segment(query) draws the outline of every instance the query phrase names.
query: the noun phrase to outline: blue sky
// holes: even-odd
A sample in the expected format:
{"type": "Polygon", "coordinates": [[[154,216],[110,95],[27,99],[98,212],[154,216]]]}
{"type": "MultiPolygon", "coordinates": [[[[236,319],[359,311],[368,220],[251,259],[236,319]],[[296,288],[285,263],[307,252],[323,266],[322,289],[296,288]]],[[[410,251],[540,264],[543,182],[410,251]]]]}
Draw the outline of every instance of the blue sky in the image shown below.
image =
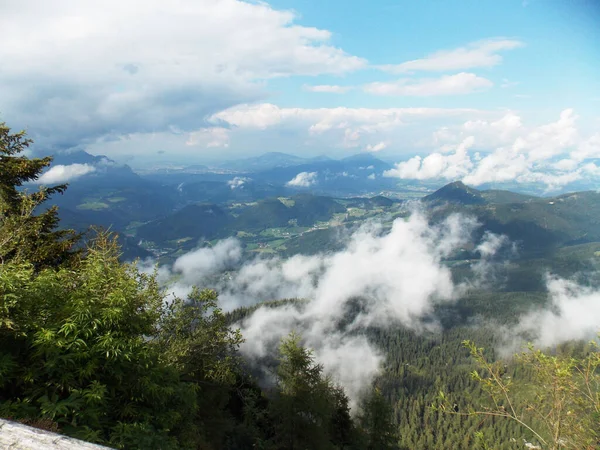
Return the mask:
{"type": "Polygon", "coordinates": [[[554,186],[600,175],[596,162],[600,155],[600,4],[590,0],[437,0],[405,1],[277,0],[261,2],[234,0],[181,0],[172,4],[159,0],[108,0],[104,3],[69,0],[7,0],[0,8],[0,59],[0,118],[16,128],[27,128],[41,154],[78,148],[110,157],[135,167],[215,161],[278,151],[310,156],[325,154],[337,158],[360,152],[373,152],[398,164],[390,176],[420,179],[466,179],[474,184],[490,181],[538,181],[554,186]]]}
{"type": "Polygon", "coordinates": [[[327,107],[333,104],[353,107],[438,106],[500,108],[504,107],[537,110],[546,115],[570,107],[592,114],[600,109],[600,105],[593,100],[600,97],[600,3],[591,1],[570,1],[535,0],[527,2],[520,0],[489,1],[485,0],[409,1],[310,1],[271,1],[273,7],[292,8],[300,15],[297,22],[304,25],[321,27],[333,31],[332,41],[349,53],[367,58],[372,65],[398,64],[423,57],[440,50],[451,50],[482,40],[501,37],[522,41],[523,48],[500,53],[503,59],[497,66],[472,69],[476,73],[490,79],[497,87],[481,95],[435,98],[374,97],[360,92],[334,99],[316,95],[307,96],[301,89],[302,83],[321,84],[357,85],[376,81],[394,80],[393,76],[374,70],[365,70],[339,76],[302,77],[275,81],[273,87],[278,104],[288,106],[327,107]],[[502,90],[503,79],[515,84],[508,91],[502,90]]]}

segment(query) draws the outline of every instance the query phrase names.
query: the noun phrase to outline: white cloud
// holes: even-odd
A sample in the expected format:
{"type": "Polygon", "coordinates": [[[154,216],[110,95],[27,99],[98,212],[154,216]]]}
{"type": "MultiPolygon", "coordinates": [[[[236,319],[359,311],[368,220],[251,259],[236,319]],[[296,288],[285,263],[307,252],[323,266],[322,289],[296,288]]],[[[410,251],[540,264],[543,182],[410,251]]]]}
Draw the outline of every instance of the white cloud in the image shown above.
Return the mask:
{"type": "Polygon", "coordinates": [[[366,178],[373,180],[376,178],[376,175],[373,173],[371,174],[366,178]]]}
{"type": "Polygon", "coordinates": [[[366,67],[366,61],[331,45],[331,31],[296,24],[295,12],[276,9],[264,2],[249,2],[237,0],[182,0],[167,8],[162,0],[108,0],[102,3],[71,0],[55,0],[51,6],[44,0],[25,0],[4,4],[0,18],[0,58],[3,62],[0,79],[3,88],[2,111],[16,126],[27,126],[38,140],[61,146],[71,146],[136,133],[162,132],[173,125],[185,131],[196,130],[203,126],[203,117],[235,104],[256,100],[265,94],[263,80],[294,75],[340,74],[366,67]]]}
{"type": "Polygon", "coordinates": [[[196,280],[200,280],[233,267],[240,262],[242,255],[242,249],[239,241],[233,238],[231,238],[218,242],[214,247],[202,248],[193,251],[179,257],[173,265],[173,270],[183,275],[183,283],[189,285],[193,284],[196,280]]]}
{"type": "Polygon", "coordinates": [[[243,177],[235,177],[227,182],[231,189],[235,189],[242,188],[247,181],[249,181],[249,178],[243,177]]]}
{"type": "Polygon", "coordinates": [[[278,125],[293,125],[298,124],[307,126],[311,133],[318,134],[334,128],[347,128],[348,124],[355,124],[368,125],[373,129],[383,129],[403,124],[407,120],[457,117],[482,114],[482,110],[463,108],[448,109],[442,108],[393,108],[381,109],[340,107],[336,108],[282,108],[272,104],[263,103],[259,104],[249,104],[236,106],[217,113],[211,116],[210,122],[217,124],[221,121],[236,127],[251,129],[265,129],[278,125]]]}
{"type": "Polygon", "coordinates": [[[317,182],[317,172],[301,172],[296,175],[293,179],[286,183],[287,186],[298,187],[309,187],[313,185],[317,182]]]}
{"type": "Polygon", "coordinates": [[[471,73],[462,72],[454,75],[446,75],[435,79],[431,78],[427,78],[415,80],[407,79],[401,79],[394,82],[378,82],[365,85],[363,88],[365,92],[377,95],[422,96],[456,95],[473,93],[488,89],[492,87],[493,83],[489,80],[471,73]]]}
{"type": "Polygon", "coordinates": [[[497,121],[477,120],[468,121],[459,127],[443,127],[433,134],[433,142],[438,145],[444,142],[440,151],[434,152],[423,158],[418,156],[396,164],[395,168],[387,172],[385,175],[407,179],[432,179],[436,178],[459,179],[468,184],[477,186],[486,183],[519,182],[544,184],[551,190],[593,175],[595,171],[588,160],[598,155],[596,146],[600,143],[597,136],[582,139],[575,125],[577,117],[571,108],[563,111],[557,121],[531,128],[523,126],[520,117],[510,111],[497,121]],[[455,147],[450,143],[460,140],[464,143],[470,138],[477,144],[478,148],[496,148],[485,155],[478,152],[472,154],[460,145],[455,147]]]}
{"type": "Polygon", "coordinates": [[[421,180],[426,179],[437,178],[454,179],[462,177],[468,174],[473,166],[468,153],[469,148],[473,146],[474,142],[474,138],[470,136],[463,141],[456,149],[454,153],[447,155],[439,153],[433,153],[423,158],[419,156],[415,156],[407,161],[396,164],[394,168],[384,172],[384,176],[389,177],[396,177],[404,179],[417,179],[421,180]]]}
{"type": "Polygon", "coordinates": [[[386,108],[382,109],[366,108],[282,108],[272,104],[241,105],[227,109],[211,116],[208,120],[216,126],[228,126],[233,136],[238,135],[243,136],[235,141],[257,146],[264,141],[264,130],[270,130],[269,136],[278,139],[278,147],[295,148],[301,145],[305,152],[311,148],[366,148],[369,144],[374,146],[379,142],[393,142],[401,139],[405,147],[421,139],[425,129],[438,126],[440,119],[452,123],[461,123],[469,119],[482,119],[499,116],[499,112],[462,108],[386,108]]]}
{"type": "Polygon", "coordinates": [[[472,43],[467,46],[449,50],[440,51],[432,54],[425,58],[409,61],[396,65],[384,65],[379,67],[383,70],[394,73],[404,73],[416,71],[451,71],[496,66],[502,62],[502,57],[498,52],[515,49],[524,45],[519,40],[496,38],[472,43]]]}
{"type": "Polygon", "coordinates": [[[583,141],[579,147],[570,154],[571,158],[577,161],[582,161],[586,159],[595,158],[600,158],[600,133],[597,133],[589,138],[583,141]]]}
{"type": "Polygon", "coordinates": [[[371,152],[378,152],[386,148],[388,144],[382,141],[376,144],[368,144],[365,149],[366,151],[371,152]]]}
{"type": "MultiPolygon", "coordinates": [[[[477,225],[474,220],[454,215],[438,226],[431,226],[422,214],[415,212],[407,219],[396,219],[389,232],[383,232],[381,224],[369,223],[346,239],[345,248],[341,251],[310,256],[297,255],[288,259],[262,258],[241,262],[239,258],[240,245],[231,240],[217,244],[213,250],[203,249],[179,258],[173,269],[183,274],[186,285],[172,289],[185,294],[191,284],[201,285],[218,270],[228,269],[234,264],[235,270],[226,276],[220,276],[216,286],[222,307],[227,310],[237,307],[251,305],[269,299],[296,298],[306,299],[306,303],[273,308],[261,307],[239,324],[245,340],[241,351],[252,360],[259,359],[274,351],[280,339],[292,330],[300,332],[308,346],[314,349],[316,358],[335,379],[343,384],[352,399],[356,399],[380,369],[384,356],[361,334],[356,332],[366,326],[396,326],[400,324],[417,330],[435,327],[431,322],[425,323],[423,319],[431,314],[436,303],[454,301],[467,286],[453,284],[450,270],[441,260],[471,242],[471,237],[477,225]],[[362,301],[361,314],[353,315],[352,301],[362,301]]],[[[487,234],[478,248],[483,258],[491,257],[499,247],[498,240],[487,234]]]]}
{"type": "Polygon", "coordinates": [[[96,170],[93,166],[86,164],[72,164],[70,165],[57,165],[53,166],[41,176],[37,179],[36,183],[47,185],[69,182],[85,175],[93,172],[96,170]]]}
{"type": "Polygon", "coordinates": [[[547,282],[547,287],[550,299],[550,306],[540,310],[533,311],[521,318],[516,330],[522,332],[533,333],[535,342],[538,346],[547,347],[573,340],[590,339],[594,337],[599,330],[600,318],[600,291],[580,285],[573,281],[549,276],[547,282]]]}
{"type": "Polygon", "coordinates": [[[305,91],[321,93],[329,93],[342,94],[347,92],[353,89],[353,86],[325,85],[316,85],[312,86],[308,85],[304,85],[303,88],[305,91]]]}
{"type": "Polygon", "coordinates": [[[343,141],[342,146],[346,148],[355,148],[360,146],[360,139],[362,134],[361,130],[349,128],[344,128],[344,137],[343,141]]]}
{"type": "Polygon", "coordinates": [[[207,148],[218,147],[229,147],[230,138],[229,129],[218,127],[213,128],[204,128],[189,134],[188,140],[186,141],[186,145],[191,146],[202,146],[207,148]]]}

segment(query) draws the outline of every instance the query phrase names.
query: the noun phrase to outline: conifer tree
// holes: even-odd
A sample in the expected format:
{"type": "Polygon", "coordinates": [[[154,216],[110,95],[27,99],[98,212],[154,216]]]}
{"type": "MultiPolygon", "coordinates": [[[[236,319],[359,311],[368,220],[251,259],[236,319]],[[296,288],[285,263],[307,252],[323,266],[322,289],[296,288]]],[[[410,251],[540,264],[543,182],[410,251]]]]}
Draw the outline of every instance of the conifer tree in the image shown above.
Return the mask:
{"type": "Polygon", "coordinates": [[[32,143],[24,131],[13,133],[5,123],[0,123],[0,265],[12,260],[31,262],[37,270],[46,267],[56,266],[72,260],[76,253],[73,248],[80,236],[72,230],[57,230],[59,222],[58,209],[54,206],[40,212],[40,207],[51,195],[65,192],[66,184],[49,187],[42,186],[36,191],[29,193],[23,186],[38,179],[42,173],[52,162],[52,157],[38,158],[29,158],[23,154],[32,143]]]}
{"type": "Polygon", "coordinates": [[[372,393],[363,399],[361,407],[361,414],[359,418],[359,422],[368,440],[367,447],[368,450],[391,450],[397,448],[397,437],[396,428],[392,421],[392,408],[383,396],[379,389],[375,389],[372,393]]]}
{"type": "Polygon", "coordinates": [[[306,448],[323,449],[331,448],[328,437],[328,428],[332,414],[331,405],[328,398],[329,381],[322,376],[322,366],[314,363],[314,358],[311,351],[300,345],[300,337],[296,334],[292,333],[288,338],[283,340],[280,347],[280,363],[277,371],[278,385],[279,392],[272,403],[273,409],[272,415],[275,419],[276,437],[277,448],[284,448],[292,450],[297,450],[306,448]]]}

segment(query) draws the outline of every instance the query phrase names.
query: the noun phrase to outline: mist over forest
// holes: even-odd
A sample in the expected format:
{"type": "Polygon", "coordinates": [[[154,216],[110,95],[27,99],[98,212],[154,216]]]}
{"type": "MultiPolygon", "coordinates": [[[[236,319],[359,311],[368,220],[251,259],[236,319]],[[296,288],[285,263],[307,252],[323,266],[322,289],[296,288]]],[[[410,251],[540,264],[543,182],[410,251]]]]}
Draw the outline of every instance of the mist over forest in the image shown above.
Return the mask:
{"type": "Polygon", "coordinates": [[[599,8],[593,1],[505,0],[501,2],[288,0],[73,1],[9,0],[0,5],[0,448],[82,447],[171,450],[311,450],[600,449],[600,105],[599,8]]]}

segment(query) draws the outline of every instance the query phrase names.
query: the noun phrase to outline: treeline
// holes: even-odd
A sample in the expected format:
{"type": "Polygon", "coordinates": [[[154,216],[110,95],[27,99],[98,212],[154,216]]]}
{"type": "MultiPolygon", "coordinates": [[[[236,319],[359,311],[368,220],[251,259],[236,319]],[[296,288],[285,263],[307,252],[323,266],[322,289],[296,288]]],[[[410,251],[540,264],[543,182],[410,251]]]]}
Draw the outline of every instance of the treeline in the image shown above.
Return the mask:
{"type": "Polygon", "coordinates": [[[230,327],[214,291],[194,289],[187,299],[167,299],[155,276],[141,273],[134,264],[122,264],[116,238],[100,230],[84,241],[75,232],[58,230],[57,208],[44,209],[43,203],[50,195],[64,192],[65,185],[28,192],[26,184],[36,180],[52,159],[27,158],[22,153],[31,143],[23,133],[12,133],[8,127],[0,123],[0,416],[116,448],[165,449],[395,449],[397,440],[389,406],[376,389],[364,397],[359,414],[351,415],[347,394],[315,362],[310,350],[303,347],[299,336],[291,335],[282,341],[271,387],[262,388],[247,372],[237,350],[244,337],[230,327]]]}

